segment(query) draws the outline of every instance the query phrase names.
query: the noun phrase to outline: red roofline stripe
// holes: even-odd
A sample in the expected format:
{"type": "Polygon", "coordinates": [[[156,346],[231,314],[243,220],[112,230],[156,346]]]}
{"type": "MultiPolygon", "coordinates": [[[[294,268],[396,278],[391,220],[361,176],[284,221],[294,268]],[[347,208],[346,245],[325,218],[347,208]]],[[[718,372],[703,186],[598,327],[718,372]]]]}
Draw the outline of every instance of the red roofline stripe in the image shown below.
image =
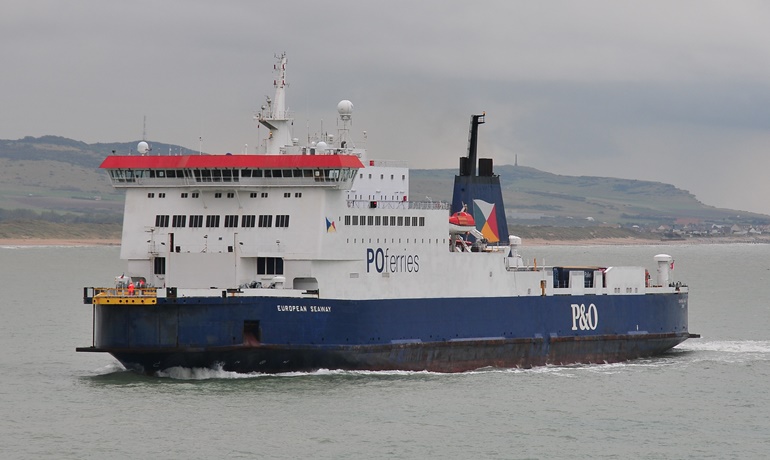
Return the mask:
{"type": "Polygon", "coordinates": [[[364,166],[358,157],[351,155],[184,155],[180,156],[107,156],[100,166],[101,169],[211,169],[234,168],[264,169],[315,168],[327,169],[332,168],[363,168],[364,166]]]}

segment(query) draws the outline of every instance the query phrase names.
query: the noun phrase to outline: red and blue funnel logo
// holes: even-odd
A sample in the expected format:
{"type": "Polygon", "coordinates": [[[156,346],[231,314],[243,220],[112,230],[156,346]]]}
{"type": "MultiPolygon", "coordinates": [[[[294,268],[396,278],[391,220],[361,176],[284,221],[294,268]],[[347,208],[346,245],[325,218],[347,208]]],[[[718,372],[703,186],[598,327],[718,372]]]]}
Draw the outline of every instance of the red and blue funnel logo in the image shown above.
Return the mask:
{"type": "Polygon", "coordinates": [[[491,243],[495,243],[500,241],[497,221],[496,205],[476,198],[473,202],[473,214],[476,224],[476,229],[481,232],[486,240],[491,243]]]}

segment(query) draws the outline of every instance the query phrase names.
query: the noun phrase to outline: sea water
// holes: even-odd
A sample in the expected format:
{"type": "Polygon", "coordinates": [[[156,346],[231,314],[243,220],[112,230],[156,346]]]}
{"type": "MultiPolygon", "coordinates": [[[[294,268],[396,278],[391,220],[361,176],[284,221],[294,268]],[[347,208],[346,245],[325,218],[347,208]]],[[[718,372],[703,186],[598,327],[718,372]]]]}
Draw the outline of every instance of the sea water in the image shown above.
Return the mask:
{"type": "Polygon", "coordinates": [[[770,245],[722,245],[523,247],[524,259],[541,264],[642,265],[654,273],[654,255],[665,252],[675,257],[674,279],[690,285],[690,330],[704,337],[688,340],[664,356],[608,365],[551,366],[526,370],[482,370],[459,374],[325,371],[279,375],[244,375],[212,370],[172,369],[155,378],[127,372],[108,354],[75,353],[75,347],[91,345],[91,307],[82,304],[82,286],[107,285],[125,269],[116,247],[0,247],[0,458],[102,459],[107,458],[367,458],[489,458],[522,459],[581,458],[612,459],[767,458],[770,449],[770,245]]]}

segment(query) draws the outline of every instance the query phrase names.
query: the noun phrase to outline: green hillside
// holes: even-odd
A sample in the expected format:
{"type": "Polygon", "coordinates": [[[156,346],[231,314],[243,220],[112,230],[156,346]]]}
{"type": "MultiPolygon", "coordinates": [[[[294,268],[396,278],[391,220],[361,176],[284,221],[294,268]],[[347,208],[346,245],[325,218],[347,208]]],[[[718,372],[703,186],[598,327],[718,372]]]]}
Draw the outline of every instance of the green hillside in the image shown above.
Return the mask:
{"type": "MultiPolygon", "coordinates": [[[[707,223],[767,225],[770,221],[768,216],[715,208],[701,203],[689,192],[664,183],[599,177],[557,175],[521,166],[497,165],[494,173],[500,175],[510,225],[564,227],[632,227],[652,228],[684,221],[707,223]]],[[[32,222],[36,219],[51,223],[43,233],[63,231],[61,225],[111,224],[120,223],[124,196],[112,188],[105,173],[97,169],[101,161],[112,152],[129,154],[139,141],[91,144],[55,136],[44,136],[39,138],[27,137],[17,140],[0,140],[0,222],[32,222]]],[[[419,201],[426,199],[450,201],[455,170],[411,170],[410,199],[419,201]]],[[[178,146],[151,142],[156,154],[189,154],[197,152],[178,146]]],[[[25,231],[6,225],[2,236],[25,231]]],[[[82,232],[81,228],[73,227],[75,233],[82,232]]],[[[106,232],[114,234],[114,227],[106,232]]]]}
{"type": "MultiPolygon", "coordinates": [[[[742,223],[767,224],[770,220],[768,216],[712,207],[700,202],[689,192],[665,183],[600,177],[557,175],[526,167],[496,164],[494,173],[500,176],[509,223],[562,226],[629,225],[650,226],[669,225],[679,221],[734,222],[739,214],[742,223]]],[[[455,170],[412,170],[410,187],[413,200],[428,196],[432,199],[450,201],[455,170]]]]}
{"type": "MultiPolygon", "coordinates": [[[[105,157],[113,151],[124,154],[130,154],[139,142],[89,144],[57,136],[44,136],[39,138],[27,137],[17,140],[0,140],[0,210],[28,209],[40,212],[51,211],[83,214],[122,213],[123,195],[112,188],[107,177],[98,167],[105,157]]],[[[153,143],[154,152],[190,154],[195,152],[182,147],[159,143],[153,143]]]]}

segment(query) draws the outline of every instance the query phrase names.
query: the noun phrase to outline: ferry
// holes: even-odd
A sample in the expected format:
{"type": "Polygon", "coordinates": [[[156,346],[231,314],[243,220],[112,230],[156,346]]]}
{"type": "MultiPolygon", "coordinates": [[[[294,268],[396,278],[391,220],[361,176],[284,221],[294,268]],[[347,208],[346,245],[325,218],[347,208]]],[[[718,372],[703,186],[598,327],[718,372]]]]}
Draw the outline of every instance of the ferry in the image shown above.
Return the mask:
{"type": "Polygon", "coordinates": [[[254,118],[269,131],[259,153],[178,155],[156,155],[143,140],[133,155],[109,154],[101,164],[115,188],[126,191],[120,257],[126,261],[126,271],[104,287],[84,287],[82,300],[93,309],[92,345],[77,348],[78,352],[109,353],[128,369],[152,375],[171,367],[210,368],[243,373],[277,373],[325,369],[460,372],[478,369],[615,362],[661,354],[694,335],[688,332],[688,285],[673,279],[673,257],[664,253],[652,257],[654,277],[642,266],[546,266],[521,257],[521,238],[509,235],[499,179],[491,158],[477,158],[477,139],[486,114],[471,115],[467,153],[460,158],[452,202],[412,200],[409,194],[409,170],[404,162],[370,158],[351,133],[353,105],[348,99],[338,103],[338,131],[301,144],[293,134],[293,119],[286,107],[286,54],[276,56],[274,94],[254,118]]]}

